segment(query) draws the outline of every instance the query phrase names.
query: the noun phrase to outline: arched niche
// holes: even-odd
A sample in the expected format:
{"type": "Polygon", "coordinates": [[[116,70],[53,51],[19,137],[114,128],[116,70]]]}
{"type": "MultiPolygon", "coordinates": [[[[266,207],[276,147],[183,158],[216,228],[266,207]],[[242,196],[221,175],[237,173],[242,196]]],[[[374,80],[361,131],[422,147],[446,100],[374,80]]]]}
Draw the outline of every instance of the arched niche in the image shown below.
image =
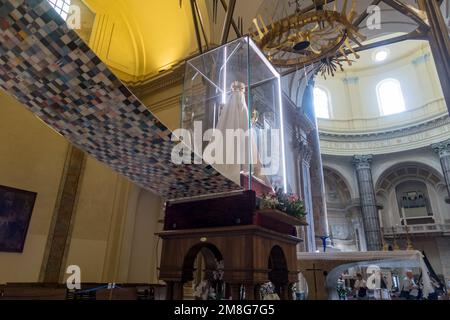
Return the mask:
{"type": "Polygon", "coordinates": [[[418,191],[422,190],[429,202],[430,210],[433,214],[435,224],[442,219],[442,213],[448,209],[445,203],[445,183],[441,174],[429,166],[425,164],[414,162],[406,162],[397,164],[385,170],[375,184],[377,198],[382,206],[381,214],[383,227],[387,228],[402,224],[402,210],[399,201],[398,192],[402,193],[418,191]],[[404,189],[409,185],[411,190],[404,189]]]}
{"type": "Polygon", "coordinates": [[[327,203],[327,214],[329,223],[330,233],[334,247],[343,251],[357,251],[364,249],[364,235],[363,224],[358,199],[352,198],[352,194],[348,181],[337,171],[328,167],[324,167],[324,175],[327,203]]]}
{"type": "Polygon", "coordinates": [[[333,169],[328,167],[324,167],[324,177],[327,194],[327,201],[334,200],[329,198],[331,196],[330,192],[336,193],[336,201],[343,205],[347,205],[351,200],[351,192],[349,187],[349,183],[347,181],[340,173],[333,169]]]}

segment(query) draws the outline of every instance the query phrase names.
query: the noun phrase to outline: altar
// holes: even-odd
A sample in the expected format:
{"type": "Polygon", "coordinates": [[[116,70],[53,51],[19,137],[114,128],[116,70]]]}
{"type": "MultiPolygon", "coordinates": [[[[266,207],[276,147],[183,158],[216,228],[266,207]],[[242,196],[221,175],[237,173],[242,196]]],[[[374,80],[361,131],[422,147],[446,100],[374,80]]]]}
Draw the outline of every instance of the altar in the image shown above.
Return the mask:
{"type": "Polygon", "coordinates": [[[291,285],[298,281],[296,247],[301,240],[296,236],[294,225],[303,223],[281,212],[258,210],[255,201],[256,197],[254,191],[248,191],[241,194],[205,200],[169,205],[166,209],[166,219],[164,231],[157,234],[163,239],[159,279],[167,283],[167,300],[182,300],[184,285],[194,280],[194,274],[203,273],[202,279],[197,279],[197,284],[205,280],[212,284],[216,291],[216,299],[251,300],[261,300],[260,287],[269,282],[273,283],[277,295],[282,299],[292,299],[291,285]],[[202,267],[195,263],[200,254],[203,261],[202,267]],[[216,276],[220,274],[220,279],[216,276]]]}
{"type": "Polygon", "coordinates": [[[270,297],[284,299],[292,298],[291,286],[298,281],[296,260],[297,244],[302,241],[297,233],[300,226],[306,226],[306,210],[304,202],[297,195],[304,193],[302,199],[310,200],[306,191],[293,189],[299,186],[297,168],[298,151],[305,143],[307,132],[312,130],[312,126],[306,126],[303,131],[295,126],[302,123],[299,109],[291,106],[292,102],[281,92],[281,76],[255,44],[250,37],[243,37],[186,61],[185,80],[181,108],[181,129],[173,133],[180,141],[179,147],[173,154],[176,161],[196,164],[205,163],[229,180],[240,186],[241,191],[218,193],[213,195],[176,199],[166,203],[164,230],[157,235],[162,239],[162,251],[159,278],[167,283],[167,299],[217,299],[250,300],[270,297]],[[193,153],[184,153],[186,145],[193,153]],[[292,141],[297,135],[301,141],[292,141]]]}

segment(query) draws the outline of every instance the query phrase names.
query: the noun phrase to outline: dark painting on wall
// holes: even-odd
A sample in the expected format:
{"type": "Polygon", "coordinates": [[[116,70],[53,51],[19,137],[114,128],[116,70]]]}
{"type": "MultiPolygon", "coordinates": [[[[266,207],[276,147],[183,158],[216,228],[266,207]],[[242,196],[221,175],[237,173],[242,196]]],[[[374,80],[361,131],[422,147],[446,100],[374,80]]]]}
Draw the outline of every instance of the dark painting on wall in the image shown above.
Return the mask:
{"type": "Polygon", "coordinates": [[[36,197],[37,193],[17,189],[3,186],[0,186],[0,252],[23,252],[24,245],[27,232],[36,197]]]}

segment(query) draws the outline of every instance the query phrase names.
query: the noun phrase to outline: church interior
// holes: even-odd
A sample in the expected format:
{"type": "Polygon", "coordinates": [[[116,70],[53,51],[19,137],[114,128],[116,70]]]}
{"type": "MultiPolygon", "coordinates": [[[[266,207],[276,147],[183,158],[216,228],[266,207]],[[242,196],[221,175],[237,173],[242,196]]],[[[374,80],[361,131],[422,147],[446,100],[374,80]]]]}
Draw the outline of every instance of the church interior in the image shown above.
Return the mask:
{"type": "Polygon", "coordinates": [[[0,0],[0,300],[449,300],[450,277],[450,0],[28,0],[0,0]]]}

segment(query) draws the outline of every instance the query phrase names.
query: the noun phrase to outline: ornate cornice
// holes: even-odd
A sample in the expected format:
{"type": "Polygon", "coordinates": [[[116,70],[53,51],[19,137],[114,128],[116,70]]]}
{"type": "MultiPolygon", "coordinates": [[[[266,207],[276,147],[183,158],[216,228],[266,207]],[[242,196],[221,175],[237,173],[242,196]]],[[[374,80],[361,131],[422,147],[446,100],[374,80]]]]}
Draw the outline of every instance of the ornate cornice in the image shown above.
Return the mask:
{"type": "Polygon", "coordinates": [[[364,169],[369,169],[371,168],[371,164],[373,160],[373,155],[355,155],[352,160],[353,165],[354,165],[357,170],[364,169]]]}
{"type": "Polygon", "coordinates": [[[126,83],[127,85],[133,92],[137,96],[141,98],[142,97],[177,85],[182,85],[184,81],[185,66],[184,62],[178,64],[171,69],[151,78],[146,80],[142,82],[126,83]]]}
{"type": "Polygon", "coordinates": [[[437,128],[446,125],[450,124],[450,117],[448,113],[447,113],[436,118],[417,124],[401,128],[388,130],[377,132],[364,133],[354,134],[336,133],[332,133],[321,131],[319,133],[321,141],[322,140],[337,142],[355,142],[376,141],[389,139],[403,137],[423,132],[428,130],[437,128]]]}

